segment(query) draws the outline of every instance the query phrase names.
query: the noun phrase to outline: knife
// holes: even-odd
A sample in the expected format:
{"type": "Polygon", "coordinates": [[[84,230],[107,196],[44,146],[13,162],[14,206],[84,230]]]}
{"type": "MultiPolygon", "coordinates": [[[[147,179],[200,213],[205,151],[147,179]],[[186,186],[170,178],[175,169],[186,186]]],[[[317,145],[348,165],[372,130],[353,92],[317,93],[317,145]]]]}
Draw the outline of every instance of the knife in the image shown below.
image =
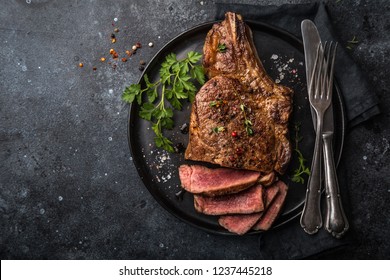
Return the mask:
{"type": "MultiPolygon", "coordinates": [[[[325,172],[326,210],[325,223],[326,230],[339,239],[348,229],[349,225],[344,211],[342,205],[337,178],[332,144],[333,140],[334,126],[333,109],[332,103],[325,113],[324,117],[322,139],[323,137],[323,148],[325,172]]],[[[316,56],[317,45],[321,43],[321,40],[318,30],[313,22],[309,20],[304,20],[301,25],[305,55],[306,75],[308,82],[313,69],[316,56]]],[[[309,216],[310,220],[306,222],[322,225],[322,221],[320,209],[320,192],[315,197],[315,209],[314,213],[305,214],[309,216]]],[[[316,129],[316,114],[312,108],[312,116],[314,127],[316,129]]],[[[306,217],[304,216],[305,208],[301,218],[301,226],[302,224],[302,217],[306,217]]],[[[323,171],[319,170],[322,178],[323,171]]],[[[308,91],[311,87],[308,83],[308,91]]]]}
{"type": "MultiPolygon", "coordinates": [[[[317,186],[312,185],[312,187],[308,188],[306,194],[305,202],[300,221],[301,226],[307,234],[315,234],[322,226],[322,220],[320,203],[321,197],[321,185],[317,186]],[[312,189],[313,186],[317,189],[312,189]]],[[[317,54],[317,50],[321,40],[316,27],[312,21],[308,20],[304,20],[301,24],[305,58],[307,86],[308,91],[312,90],[310,83],[317,54]]],[[[312,107],[311,109],[314,128],[316,128],[316,114],[312,107]]],[[[322,171],[320,167],[319,170],[315,170],[320,178],[319,182],[322,182],[322,171]]],[[[312,169],[312,175],[314,173],[312,169]]],[[[327,111],[329,111],[329,107],[327,111]]]]}

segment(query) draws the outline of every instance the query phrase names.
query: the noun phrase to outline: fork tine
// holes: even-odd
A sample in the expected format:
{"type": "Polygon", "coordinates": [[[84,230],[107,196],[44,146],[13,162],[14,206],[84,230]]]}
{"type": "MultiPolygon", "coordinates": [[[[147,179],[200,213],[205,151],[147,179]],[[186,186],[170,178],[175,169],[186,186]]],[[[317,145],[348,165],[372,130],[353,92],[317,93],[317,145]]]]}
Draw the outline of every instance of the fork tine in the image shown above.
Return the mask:
{"type": "MultiPolygon", "coordinates": [[[[338,43],[336,42],[333,49],[332,54],[331,56],[328,56],[328,60],[332,59],[330,66],[330,70],[328,87],[327,94],[327,98],[332,99],[333,86],[334,72],[334,68],[335,60],[337,49],[338,43]]],[[[329,50],[329,54],[331,52],[330,48],[329,50]]]]}
{"type": "Polygon", "coordinates": [[[331,42],[329,47],[328,48],[328,43],[326,40],[324,46],[323,51],[323,55],[322,59],[323,63],[323,67],[321,69],[321,79],[320,84],[319,84],[321,89],[319,98],[324,98],[326,94],[327,85],[328,69],[328,63],[329,63],[327,58],[329,57],[329,48],[331,48],[331,44],[332,44],[331,42]],[[325,54],[328,50],[328,52],[325,56],[325,54]]]}
{"type": "Polygon", "coordinates": [[[323,69],[324,55],[324,51],[322,47],[322,45],[320,42],[318,49],[319,47],[318,54],[318,60],[319,64],[317,65],[316,72],[315,90],[314,93],[314,99],[320,98],[321,90],[322,86],[323,69]]]}
{"type": "Polygon", "coordinates": [[[317,47],[317,49],[315,61],[312,71],[310,79],[309,90],[309,99],[313,98],[314,96],[314,92],[316,88],[316,76],[317,78],[320,71],[318,71],[318,63],[320,59],[319,57],[321,48],[321,43],[319,43],[317,47]]]}

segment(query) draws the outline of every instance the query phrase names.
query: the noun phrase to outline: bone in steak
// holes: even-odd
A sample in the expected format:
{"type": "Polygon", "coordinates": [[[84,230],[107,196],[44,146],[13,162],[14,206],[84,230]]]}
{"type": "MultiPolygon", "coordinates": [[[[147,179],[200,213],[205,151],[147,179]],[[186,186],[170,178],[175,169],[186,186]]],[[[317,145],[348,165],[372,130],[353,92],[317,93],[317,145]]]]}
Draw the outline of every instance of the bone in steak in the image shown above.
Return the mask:
{"type": "MultiPolygon", "coordinates": [[[[229,231],[237,234],[242,235],[249,231],[257,222],[261,218],[264,213],[264,212],[243,215],[239,214],[233,215],[229,215],[221,216],[218,221],[221,226],[225,228],[229,231]]],[[[264,189],[265,195],[264,199],[265,209],[266,210],[277,195],[279,191],[279,184],[274,184],[264,189]]]]}
{"type": "Polygon", "coordinates": [[[226,168],[220,168],[212,169],[198,165],[181,165],[179,168],[179,175],[182,187],[189,192],[195,194],[201,194],[209,196],[213,196],[234,193],[241,191],[253,185],[258,182],[260,176],[259,172],[244,170],[234,170],[226,168]]]}
{"type": "Polygon", "coordinates": [[[204,56],[203,65],[210,80],[199,90],[192,106],[190,122],[189,144],[185,153],[186,159],[213,163],[225,167],[258,171],[273,180],[276,176],[271,176],[272,172],[284,173],[291,156],[291,147],[288,138],[288,121],[292,108],[292,90],[276,83],[268,76],[257,54],[252,38],[251,30],[243,21],[241,15],[228,12],[224,21],[214,25],[207,35],[204,47],[204,56]]]}
{"type": "Polygon", "coordinates": [[[285,201],[286,195],[287,195],[288,187],[286,184],[281,181],[277,181],[279,182],[275,183],[279,185],[279,193],[271,204],[267,209],[261,218],[253,227],[254,230],[262,230],[264,231],[269,230],[276,219],[280,214],[285,201]]]}
{"type": "Polygon", "coordinates": [[[213,197],[209,197],[200,195],[194,195],[194,201],[195,209],[199,212],[210,215],[220,215],[236,213],[247,214],[253,213],[260,212],[264,210],[264,204],[263,189],[265,188],[260,185],[257,185],[238,193],[234,194],[213,197]]]}

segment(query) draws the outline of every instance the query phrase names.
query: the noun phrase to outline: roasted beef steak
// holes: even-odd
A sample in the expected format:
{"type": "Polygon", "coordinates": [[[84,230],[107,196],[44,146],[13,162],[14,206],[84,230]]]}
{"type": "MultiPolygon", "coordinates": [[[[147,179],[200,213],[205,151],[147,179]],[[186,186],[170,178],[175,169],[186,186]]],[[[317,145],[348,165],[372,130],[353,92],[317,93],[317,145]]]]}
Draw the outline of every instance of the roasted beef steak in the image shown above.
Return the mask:
{"type": "Polygon", "coordinates": [[[235,194],[224,195],[220,196],[213,197],[209,197],[201,195],[194,195],[194,205],[196,210],[204,214],[213,215],[238,214],[236,213],[244,214],[248,214],[253,213],[260,212],[264,210],[264,187],[260,185],[256,185],[248,189],[235,194]]]}
{"type": "Polygon", "coordinates": [[[267,209],[271,204],[279,192],[279,183],[276,183],[266,188],[265,189],[264,205],[265,207],[264,211],[257,213],[243,215],[239,214],[231,215],[225,215],[220,217],[218,221],[221,226],[232,232],[240,235],[244,234],[250,230],[261,218],[267,209]]]}
{"type": "Polygon", "coordinates": [[[243,21],[240,15],[228,12],[223,22],[214,25],[207,35],[204,47],[204,56],[203,65],[210,80],[199,90],[192,106],[190,125],[189,142],[185,154],[186,159],[213,163],[225,167],[252,170],[261,172],[262,176],[267,176],[273,180],[274,176],[270,175],[275,171],[281,174],[285,171],[291,156],[291,147],[288,138],[288,121],[292,108],[292,93],[291,89],[275,83],[268,75],[262,65],[253,43],[251,30],[243,21]]]}
{"type": "Polygon", "coordinates": [[[254,224],[256,224],[263,214],[263,212],[258,212],[260,213],[255,213],[243,215],[238,214],[236,215],[231,215],[221,216],[218,221],[220,225],[226,229],[230,232],[235,233],[239,235],[242,235],[246,233],[252,228],[254,224]]]}
{"type": "Polygon", "coordinates": [[[234,170],[226,168],[218,168],[212,169],[198,165],[181,165],[179,168],[179,177],[183,188],[189,192],[195,194],[202,194],[208,196],[213,196],[234,193],[241,191],[257,183],[260,177],[260,173],[258,172],[246,170],[234,170]]]}
{"type": "Polygon", "coordinates": [[[269,206],[264,213],[261,218],[253,227],[254,230],[262,230],[264,231],[269,230],[276,219],[280,214],[285,201],[287,195],[288,187],[284,182],[280,181],[276,182],[279,188],[279,192],[273,201],[269,206]]]}

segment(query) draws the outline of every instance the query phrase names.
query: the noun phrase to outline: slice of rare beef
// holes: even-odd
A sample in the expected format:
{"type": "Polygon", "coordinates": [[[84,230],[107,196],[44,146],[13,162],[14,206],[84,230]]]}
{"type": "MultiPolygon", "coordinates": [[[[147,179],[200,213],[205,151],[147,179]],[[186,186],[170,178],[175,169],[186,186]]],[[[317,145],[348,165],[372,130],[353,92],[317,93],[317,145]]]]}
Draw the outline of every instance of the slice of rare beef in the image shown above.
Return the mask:
{"type": "Polygon", "coordinates": [[[242,235],[249,231],[256,223],[262,216],[266,210],[278,194],[279,190],[279,184],[274,184],[265,188],[265,199],[264,197],[265,208],[263,212],[256,213],[243,215],[238,214],[234,215],[229,215],[221,216],[218,221],[221,226],[225,228],[229,231],[237,234],[242,235]]]}
{"type": "Polygon", "coordinates": [[[235,215],[231,215],[221,216],[218,221],[220,225],[226,229],[230,232],[235,233],[239,235],[242,235],[248,232],[256,223],[261,217],[263,215],[263,211],[258,213],[249,214],[241,215],[237,214],[235,215]]]}
{"type": "Polygon", "coordinates": [[[244,170],[236,170],[225,168],[219,168],[213,169],[198,165],[181,165],[179,168],[179,175],[182,187],[189,192],[195,194],[201,194],[209,196],[213,196],[234,193],[241,191],[257,183],[260,177],[260,173],[259,172],[244,170]]]}
{"type": "Polygon", "coordinates": [[[233,13],[227,13],[224,21],[214,25],[207,35],[204,46],[204,54],[203,65],[210,80],[204,84],[196,96],[192,108],[190,120],[189,142],[185,154],[185,159],[208,162],[226,167],[259,171],[264,177],[275,171],[280,174],[284,173],[291,156],[291,147],[288,137],[288,122],[292,109],[292,90],[274,82],[267,74],[258,56],[253,41],[251,31],[240,15],[233,13]]]}
{"type": "Polygon", "coordinates": [[[224,195],[220,196],[210,197],[199,195],[194,195],[194,201],[195,209],[199,212],[204,214],[213,215],[220,215],[237,213],[246,214],[260,212],[264,210],[264,189],[261,185],[257,185],[238,193],[234,194],[224,195]]]}
{"type": "Polygon", "coordinates": [[[285,201],[288,189],[288,186],[284,183],[281,181],[277,181],[279,182],[275,183],[279,185],[279,192],[275,199],[274,200],[264,213],[260,220],[253,226],[254,231],[255,230],[262,230],[264,231],[269,230],[276,219],[280,214],[285,201]]]}

